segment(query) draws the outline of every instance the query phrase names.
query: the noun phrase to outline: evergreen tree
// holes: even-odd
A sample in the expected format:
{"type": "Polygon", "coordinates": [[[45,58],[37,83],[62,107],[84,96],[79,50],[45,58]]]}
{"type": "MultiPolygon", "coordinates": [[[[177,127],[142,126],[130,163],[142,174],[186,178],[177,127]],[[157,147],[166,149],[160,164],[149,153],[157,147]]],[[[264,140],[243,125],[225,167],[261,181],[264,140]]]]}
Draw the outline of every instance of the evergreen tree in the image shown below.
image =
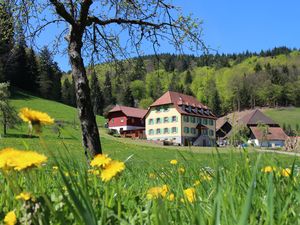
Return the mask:
{"type": "Polygon", "coordinates": [[[13,18],[10,12],[10,7],[8,3],[4,1],[0,4],[0,82],[6,81],[9,80],[9,76],[7,68],[9,60],[11,56],[10,56],[12,52],[14,42],[13,37],[14,33],[13,18]]]}
{"type": "Polygon", "coordinates": [[[131,79],[132,81],[137,80],[143,80],[146,74],[146,71],[143,59],[139,57],[136,61],[135,64],[132,78],[131,79]]]}
{"type": "Polygon", "coordinates": [[[126,106],[133,107],[135,106],[135,102],[131,91],[129,86],[126,86],[124,89],[124,93],[120,96],[122,96],[121,101],[122,104],[126,106]]]}
{"type": "Polygon", "coordinates": [[[61,99],[63,103],[68,105],[72,105],[71,102],[71,92],[70,94],[71,89],[71,85],[69,81],[69,79],[65,79],[62,86],[61,95],[62,99],[61,99]]]}
{"type": "MultiPolygon", "coordinates": [[[[31,81],[29,82],[27,91],[28,90],[34,93],[37,93],[38,91],[38,82],[39,72],[39,68],[37,60],[36,55],[33,49],[31,48],[32,49],[28,49],[27,56],[27,63],[28,75],[28,79],[31,81]]],[[[59,91],[60,93],[60,90],[59,91]]]]}
{"type": "Polygon", "coordinates": [[[103,113],[104,100],[103,97],[102,92],[100,88],[97,76],[95,72],[93,72],[91,76],[90,84],[91,94],[91,101],[93,106],[93,110],[95,114],[102,115],[103,113]]]}
{"type": "Polygon", "coordinates": [[[45,47],[41,50],[40,55],[40,72],[38,81],[39,85],[39,91],[42,97],[55,100],[60,100],[61,98],[61,80],[62,74],[57,64],[53,60],[52,56],[48,48],[46,47],[45,47]]]}
{"type": "Polygon", "coordinates": [[[103,93],[105,106],[106,108],[106,106],[115,104],[112,94],[112,85],[110,77],[110,73],[108,72],[106,72],[105,77],[104,85],[103,89],[103,93]]]}

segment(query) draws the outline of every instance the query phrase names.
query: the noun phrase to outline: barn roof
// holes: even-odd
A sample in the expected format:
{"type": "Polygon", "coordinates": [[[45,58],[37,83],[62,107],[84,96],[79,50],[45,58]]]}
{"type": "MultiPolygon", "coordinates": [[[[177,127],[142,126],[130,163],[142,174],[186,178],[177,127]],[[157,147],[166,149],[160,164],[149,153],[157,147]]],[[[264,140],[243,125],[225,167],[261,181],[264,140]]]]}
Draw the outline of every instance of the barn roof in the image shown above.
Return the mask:
{"type": "Polygon", "coordinates": [[[152,104],[149,106],[152,107],[164,105],[173,104],[180,114],[191,115],[205,117],[209,118],[216,119],[216,117],[207,106],[198,101],[195,97],[176,92],[170,91],[168,91],[165,93],[152,104]],[[182,106],[186,106],[186,110],[182,107],[182,106]],[[199,111],[197,110],[202,110],[203,111],[199,111]]]}
{"type": "MultiPolygon", "coordinates": [[[[268,134],[266,136],[266,140],[286,140],[287,136],[288,137],[284,132],[282,128],[278,127],[268,127],[268,134]]],[[[257,127],[255,127],[251,126],[250,129],[253,134],[254,135],[256,139],[263,139],[263,132],[257,127]]]]}
{"type": "Polygon", "coordinates": [[[147,110],[131,107],[124,106],[118,105],[117,104],[114,108],[109,111],[109,113],[118,112],[123,112],[126,116],[131,117],[139,118],[143,118],[147,112],[147,110]]]}
{"type": "Polygon", "coordinates": [[[260,123],[262,123],[268,125],[277,125],[277,123],[272,120],[272,119],[268,117],[264,114],[258,109],[257,109],[253,111],[239,119],[239,123],[242,123],[246,125],[256,125],[260,123]]]}

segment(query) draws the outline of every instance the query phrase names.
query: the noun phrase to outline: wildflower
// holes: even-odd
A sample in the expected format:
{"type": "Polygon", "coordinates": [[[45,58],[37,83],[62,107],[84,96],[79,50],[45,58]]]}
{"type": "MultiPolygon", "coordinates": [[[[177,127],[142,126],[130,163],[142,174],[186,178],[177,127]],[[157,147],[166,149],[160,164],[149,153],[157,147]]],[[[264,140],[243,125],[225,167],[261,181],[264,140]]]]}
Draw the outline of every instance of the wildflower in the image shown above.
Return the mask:
{"type": "Polygon", "coordinates": [[[287,168],[281,170],[281,175],[285,177],[289,177],[291,174],[291,169],[287,168]]]}
{"type": "Polygon", "coordinates": [[[41,112],[29,109],[30,108],[23,108],[20,110],[19,117],[25,122],[27,122],[33,125],[36,124],[52,124],[54,123],[54,119],[52,118],[46,113],[41,112]]]}
{"type": "Polygon", "coordinates": [[[33,167],[35,167],[39,166],[47,161],[47,157],[41,154],[31,151],[24,151],[18,150],[11,148],[7,148],[0,151],[0,168],[7,169],[13,169],[18,171],[33,167]]]}
{"type": "Polygon", "coordinates": [[[176,196],[172,193],[170,193],[168,197],[169,202],[170,201],[174,201],[175,197],[176,196]]]}
{"type": "Polygon", "coordinates": [[[160,197],[164,198],[164,196],[165,198],[168,192],[168,187],[167,185],[163,185],[163,186],[160,187],[160,186],[150,188],[147,193],[147,198],[150,199],[156,199],[160,197]]]}
{"type": "Polygon", "coordinates": [[[277,170],[276,169],[276,168],[271,166],[267,166],[265,167],[261,170],[261,171],[265,173],[269,173],[277,170]]]}
{"type": "Polygon", "coordinates": [[[155,179],[156,177],[157,176],[153,173],[149,173],[149,178],[151,179],[155,179]]]}
{"type": "Polygon", "coordinates": [[[64,172],[65,177],[69,177],[70,176],[69,172],[64,172]]]}
{"type": "Polygon", "coordinates": [[[201,182],[198,180],[197,180],[194,182],[194,186],[199,186],[201,182]]]}
{"type": "Polygon", "coordinates": [[[7,213],[4,219],[4,221],[5,225],[15,225],[17,223],[17,219],[15,214],[14,211],[11,211],[7,213]]]}
{"type": "Polygon", "coordinates": [[[102,181],[106,182],[110,180],[120,172],[124,170],[125,168],[125,164],[122,162],[116,160],[114,160],[109,163],[109,165],[108,163],[102,171],[101,173],[101,177],[102,181]]]}
{"type": "Polygon", "coordinates": [[[195,192],[195,188],[189,188],[184,190],[184,194],[187,200],[191,203],[193,203],[196,199],[195,192]]]}
{"type": "Polygon", "coordinates": [[[179,162],[178,161],[174,159],[170,161],[170,164],[175,165],[179,162]]]}
{"type": "Polygon", "coordinates": [[[108,157],[108,155],[99,154],[97,155],[96,155],[94,159],[91,161],[90,165],[93,167],[104,167],[110,163],[112,159],[108,157]]]}
{"type": "Polygon", "coordinates": [[[31,199],[31,194],[27,192],[23,192],[18,195],[16,197],[17,200],[21,199],[22,200],[27,201],[31,199]]]}
{"type": "Polygon", "coordinates": [[[54,170],[58,170],[58,166],[53,166],[52,169],[54,170]]]}
{"type": "Polygon", "coordinates": [[[185,169],[182,167],[181,166],[178,170],[178,172],[182,174],[185,173],[185,169]]]}

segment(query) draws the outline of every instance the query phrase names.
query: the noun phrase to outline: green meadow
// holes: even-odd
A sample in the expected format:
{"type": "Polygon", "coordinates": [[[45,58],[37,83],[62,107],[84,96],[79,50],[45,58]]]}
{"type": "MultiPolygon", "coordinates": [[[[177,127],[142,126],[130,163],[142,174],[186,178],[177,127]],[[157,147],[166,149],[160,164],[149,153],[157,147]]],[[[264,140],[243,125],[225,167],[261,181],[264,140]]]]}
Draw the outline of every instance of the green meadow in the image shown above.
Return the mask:
{"type": "Polygon", "coordinates": [[[164,224],[300,224],[300,198],[299,157],[291,156],[272,153],[262,153],[254,149],[244,149],[240,150],[232,148],[223,149],[207,148],[172,147],[150,144],[144,141],[136,141],[109,136],[104,126],[105,121],[104,117],[97,117],[103,150],[107,154],[114,160],[119,160],[125,163],[126,168],[108,182],[103,182],[97,171],[101,174],[102,169],[90,167],[84,155],[81,143],[80,126],[78,122],[76,109],[59,103],[20,93],[13,97],[12,103],[18,110],[23,107],[27,107],[47,113],[62,125],[58,127],[54,125],[44,127],[41,136],[28,137],[28,126],[23,123],[15,128],[8,130],[8,136],[0,138],[0,149],[11,147],[22,150],[32,150],[48,156],[48,161],[42,166],[21,171],[1,170],[0,175],[0,221],[10,211],[14,211],[20,224],[164,224]],[[159,191],[163,185],[167,185],[164,195],[159,192],[154,196],[149,195],[151,188],[156,187],[159,191]],[[27,200],[15,199],[22,192],[27,192],[31,194],[31,199],[27,200]],[[177,164],[170,164],[172,159],[177,159],[177,164]],[[192,196],[187,194],[187,190],[192,190],[192,196]]]}

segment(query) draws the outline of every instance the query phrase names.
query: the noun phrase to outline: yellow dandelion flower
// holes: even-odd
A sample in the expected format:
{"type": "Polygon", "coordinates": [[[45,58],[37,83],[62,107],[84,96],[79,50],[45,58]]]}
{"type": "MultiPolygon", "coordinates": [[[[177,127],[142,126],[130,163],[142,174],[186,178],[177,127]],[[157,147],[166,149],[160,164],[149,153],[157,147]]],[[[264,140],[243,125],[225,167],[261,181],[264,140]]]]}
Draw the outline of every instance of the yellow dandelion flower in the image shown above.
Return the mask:
{"type": "Polygon", "coordinates": [[[47,161],[47,157],[41,154],[37,153],[33,151],[24,151],[18,150],[11,148],[7,148],[0,151],[0,168],[7,169],[13,169],[18,171],[33,167],[37,167],[41,165],[47,161]]]}
{"type": "Polygon", "coordinates": [[[169,202],[170,201],[174,201],[175,197],[176,196],[172,193],[170,193],[168,197],[169,202]]]}
{"type": "Polygon", "coordinates": [[[196,195],[195,195],[196,193],[195,188],[189,188],[184,190],[184,194],[187,200],[191,203],[195,201],[196,199],[196,195]]]}
{"type": "Polygon", "coordinates": [[[185,173],[185,169],[183,167],[179,167],[181,168],[178,168],[178,172],[182,174],[185,173]]]}
{"type": "Polygon", "coordinates": [[[48,124],[52,124],[54,123],[54,119],[52,118],[46,113],[41,112],[29,109],[30,108],[23,108],[20,110],[19,117],[25,122],[27,122],[33,125],[38,124],[42,124],[46,125],[48,124]]]}
{"type": "Polygon", "coordinates": [[[165,197],[166,197],[168,190],[168,186],[166,185],[162,185],[164,186],[159,186],[150,188],[147,192],[147,198],[150,199],[156,199],[160,197],[164,198],[165,197]]]}
{"type": "Polygon", "coordinates": [[[170,164],[174,165],[178,164],[178,161],[174,159],[170,161],[170,164]]]}
{"type": "Polygon", "coordinates": [[[276,169],[276,168],[271,166],[267,166],[265,167],[261,170],[261,171],[265,173],[269,173],[277,170],[276,169]]]}
{"type": "Polygon", "coordinates": [[[4,221],[5,225],[15,225],[17,223],[17,219],[15,214],[14,211],[11,211],[7,213],[4,219],[4,221]]]}
{"type": "Polygon", "coordinates": [[[105,167],[102,171],[101,173],[101,177],[102,181],[106,182],[109,181],[115,176],[119,173],[123,171],[125,168],[125,164],[122,162],[115,160],[113,160],[107,165],[105,167]]]}
{"type": "Polygon", "coordinates": [[[281,170],[281,175],[285,177],[289,177],[291,174],[291,169],[287,168],[281,170]]]}
{"type": "Polygon", "coordinates": [[[18,195],[16,197],[17,200],[22,200],[27,201],[31,199],[31,194],[27,192],[23,192],[18,195]]]}
{"type": "Polygon", "coordinates": [[[194,186],[198,186],[202,183],[198,180],[197,180],[194,182],[194,186]]]}
{"type": "Polygon", "coordinates": [[[109,155],[98,154],[98,156],[97,154],[91,162],[90,165],[93,167],[104,167],[109,164],[112,160],[112,159],[107,156],[109,155]]]}

